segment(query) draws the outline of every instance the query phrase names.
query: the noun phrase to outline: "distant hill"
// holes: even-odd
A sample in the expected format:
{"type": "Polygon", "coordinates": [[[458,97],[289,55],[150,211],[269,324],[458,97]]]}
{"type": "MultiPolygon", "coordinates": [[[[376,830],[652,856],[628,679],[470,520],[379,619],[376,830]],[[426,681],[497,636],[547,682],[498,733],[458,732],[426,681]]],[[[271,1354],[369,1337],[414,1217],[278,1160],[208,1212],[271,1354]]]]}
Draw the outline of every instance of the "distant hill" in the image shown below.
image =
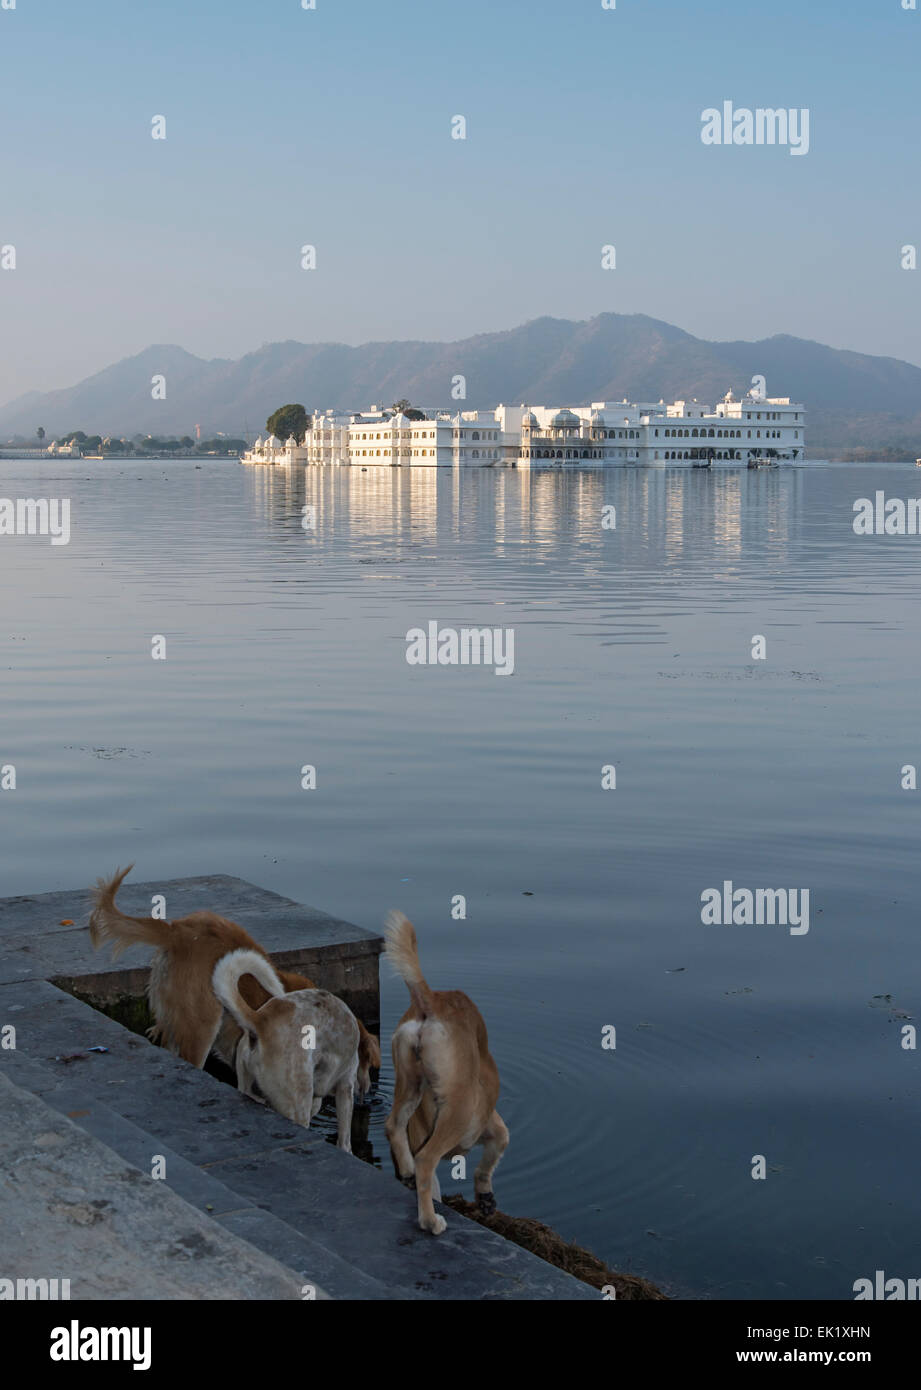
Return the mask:
{"type": "Polygon", "coordinates": [[[387,404],[402,397],[427,406],[489,408],[499,403],[584,404],[593,400],[698,398],[712,404],[730,388],[740,394],[758,373],[766,378],[769,395],[789,396],[807,405],[808,451],[812,456],[914,457],[921,454],[921,369],[899,360],[843,351],[783,334],[757,342],[708,342],[649,316],[605,313],[584,322],[542,317],[513,329],[448,343],[414,341],[373,343],[352,347],[333,343],[303,344],[293,341],[269,344],[237,360],[202,360],[175,346],[153,346],[69,388],[45,393],[31,392],[0,409],[0,440],[16,434],[31,437],[40,424],[50,436],[76,429],[102,434],[186,434],[199,424],[204,435],[263,431],[266,418],[277,406],[296,400],[310,409],[360,409],[380,400],[387,404]],[[450,384],[458,373],[466,378],[466,400],[453,403],[450,384]],[[166,376],[166,399],[151,399],[151,377],[166,376]]]}

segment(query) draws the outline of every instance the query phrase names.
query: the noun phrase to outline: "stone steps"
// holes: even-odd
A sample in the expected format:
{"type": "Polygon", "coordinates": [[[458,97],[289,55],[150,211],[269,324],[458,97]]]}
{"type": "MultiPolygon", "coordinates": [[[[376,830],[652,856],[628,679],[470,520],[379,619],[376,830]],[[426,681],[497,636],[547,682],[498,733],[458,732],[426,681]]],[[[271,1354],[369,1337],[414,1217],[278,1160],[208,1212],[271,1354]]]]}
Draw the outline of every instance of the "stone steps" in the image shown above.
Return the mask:
{"type": "MultiPolygon", "coordinates": [[[[252,1278],[243,1295],[186,1294],[178,1296],[288,1297],[286,1279],[317,1286],[321,1296],[361,1300],[395,1299],[572,1300],[598,1299],[598,1293],[503,1238],[443,1207],[449,1229],[437,1238],[418,1230],[415,1197],[391,1175],[337,1149],[316,1131],[303,1129],[163,1050],[26,966],[29,958],[55,955],[60,945],[22,929],[21,913],[0,913],[0,938],[14,946],[5,971],[0,949],[0,1024],[16,1028],[16,1050],[0,1049],[0,1073],[64,1127],[80,1134],[104,1169],[105,1161],[129,1172],[151,1210],[166,1194],[195,1230],[217,1229],[246,1248],[252,1278]],[[256,1292],[258,1257],[268,1260],[264,1295],[256,1292]],[[150,1177],[156,1155],[166,1163],[163,1180],[150,1177]]],[[[80,1278],[94,1288],[104,1272],[107,1244],[100,1228],[97,1261],[86,1254],[71,1295],[77,1298],[80,1278]]],[[[17,1137],[6,1122],[0,1130],[0,1182],[17,1137]]],[[[341,958],[344,925],[326,918],[325,941],[341,958]]],[[[144,1201],[133,1212],[138,1248],[149,1238],[144,1201]]],[[[53,1249],[57,1216],[46,1214],[39,1235],[46,1248],[53,1249]]],[[[60,937],[60,902],[40,917],[60,937]]],[[[80,967],[78,942],[66,942],[68,960],[80,967]]],[[[150,1293],[132,1292],[124,1297],[162,1297],[152,1277],[150,1293]]],[[[84,940],[84,967],[94,959],[84,940]]],[[[85,1186],[76,1170],[68,1185],[85,1186]]],[[[42,899],[11,900],[34,907],[42,899]]],[[[307,938],[298,947],[318,950],[307,938]]]]}

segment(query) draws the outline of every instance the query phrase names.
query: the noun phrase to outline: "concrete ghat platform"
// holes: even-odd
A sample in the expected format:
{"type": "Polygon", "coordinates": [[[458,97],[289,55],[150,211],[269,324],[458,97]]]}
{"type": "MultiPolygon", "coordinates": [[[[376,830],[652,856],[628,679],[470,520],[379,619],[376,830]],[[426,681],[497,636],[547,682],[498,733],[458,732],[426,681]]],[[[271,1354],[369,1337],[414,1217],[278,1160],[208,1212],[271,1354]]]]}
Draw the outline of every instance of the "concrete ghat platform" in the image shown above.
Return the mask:
{"type": "MultiPolygon", "coordinates": [[[[306,974],[318,984],[343,998],[375,1034],[379,1024],[378,958],[383,945],[381,936],[232,876],[212,875],[161,882],[134,883],[128,880],[119,891],[118,904],[127,915],[151,916],[153,897],[163,895],[166,916],[175,919],[201,909],[213,910],[245,927],[279,966],[306,974]]],[[[131,948],[114,963],[109,948],[94,952],[86,929],[92,904],[89,888],[0,900],[0,984],[31,979],[51,980],[100,1009],[115,1013],[145,996],[151,951],[143,947],[131,948]]]]}
{"type": "MultiPolygon", "coordinates": [[[[84,890],[0,901],[0,1028],[15,1027],[16,1049],[0,1048],[0,1078],[17,1086],[0,1088],[0,1245],[6,1253],[2,1278],[70,1277],[72,1298],[113,1297],[102,1288],[112,1242],[136,1250],[137,1268],[124,1264],[125,1297],[163,1298],[159,1266],[144,1285],[144,1245],[160,1210],[164,1233],[163,1260],[174,1247],[166,1237],[185,1223],[201,1273],[211,1267],[215,1288],[229,1289],[226,1240],[239,1242],[247,1272],[233,1292],[197,1292],[193,1279],[175,1297],[285,1298],[311,1283],[319,1296],[340,1299],[598,1300],[598,1293],[504,1239],[442,1207],[449,1229],[437,1239],[417,1229],[414,1196],[386,1173],[332,1147],[315,1131],[302,1129],[130,1031],[98,1008],[119,1014],[146,986],[147,967],[131,962],[146,950],[132,947],[115,965],[91,948],[86,929],[90,895],[84,890]],[[80,1229],[80,1243],[64,1243],[68,1199],[102,1215],[80,1229]],[[53,1251],[58,1239],[75,1268],[36,1269],[35,1250],[53,1251]],[[33,1201],[28,1237],[6,1240],[15,1228],[15,1206],[33,1201]],[[54,1163],[36,1153],[35,1135],[63,1135],[54,1163]],[[97,1205],[131,1189],[132,1199],[111,1210],[97,1205]],[[162,1161],[163,1179],[151,1177],[157,1155],[162,1161]],[[200,1242],[212,1230],[215,1249],[200,1242]]],[[[126,912],[148,916],[153,894],[164,893],[169,918],[206,906],[240,922],[283,967],[299,968],[344,997],[372,1028],[379,1015],[377,972],[379,936],[235,879],[212,876],[124,888],[118,899],[126,912]]]]}

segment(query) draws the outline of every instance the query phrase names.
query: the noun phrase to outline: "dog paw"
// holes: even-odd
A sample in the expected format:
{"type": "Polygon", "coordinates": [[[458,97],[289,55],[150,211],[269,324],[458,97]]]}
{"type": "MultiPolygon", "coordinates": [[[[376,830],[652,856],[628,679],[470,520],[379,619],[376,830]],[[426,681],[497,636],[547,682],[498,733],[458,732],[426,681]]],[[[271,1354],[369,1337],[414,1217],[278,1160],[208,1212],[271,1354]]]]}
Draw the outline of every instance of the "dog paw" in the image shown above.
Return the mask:
{"type": "Polygon", "coordinates": [[[412,1191],[416,1191],[416,1183],[415,1174],[412,1173],[404,1177],[401,1176],[400,1180],[406,1187],[412,1191]]]}
{"type": "Polygon", "coordinates": [[[497,1205],[495,1195],[490,1191],[477,1194],[477,1203],[480,1213],[487,1216],[495,1213],[497,1209],[497,1205]]]}
{"type": "Polygon", "coordinates": [[[445,1231],[447,1224],[444,1218],[436,1214],[432,1223],[428,1225],[420,1221],[420,1225],[423,1230],[427,1230],[434,1235],[439,1235],[445,1231]]]}

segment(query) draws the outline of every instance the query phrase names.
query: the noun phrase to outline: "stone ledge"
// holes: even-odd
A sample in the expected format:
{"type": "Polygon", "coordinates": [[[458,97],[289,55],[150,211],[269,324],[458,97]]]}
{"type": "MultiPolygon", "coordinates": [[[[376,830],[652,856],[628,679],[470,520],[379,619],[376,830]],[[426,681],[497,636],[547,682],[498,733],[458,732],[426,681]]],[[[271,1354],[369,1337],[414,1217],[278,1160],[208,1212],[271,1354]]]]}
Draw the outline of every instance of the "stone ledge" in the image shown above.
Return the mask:
{"type": "MultiPolygon", "coordinates": [[[[0,1226],[2,1230],[2,1278],[70,1281],[70,1299],[130,1300],[233,1299],[302,1300],[303,1277],[195,1210],[163,1182],[152,1180],[74,1123],[0,1073],[0,1099],[4,1120],[0,1136],[0,1226]]],[[[329,1297],[318,1287],[318,1298],[329,1297]]]]}

